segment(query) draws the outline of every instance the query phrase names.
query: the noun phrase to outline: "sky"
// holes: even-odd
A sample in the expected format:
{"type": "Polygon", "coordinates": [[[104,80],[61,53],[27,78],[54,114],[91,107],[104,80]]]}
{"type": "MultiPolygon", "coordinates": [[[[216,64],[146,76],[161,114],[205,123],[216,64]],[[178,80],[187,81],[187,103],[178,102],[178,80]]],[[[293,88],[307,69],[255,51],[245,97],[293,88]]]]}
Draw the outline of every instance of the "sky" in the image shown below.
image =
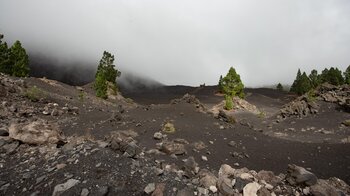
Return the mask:
{"type": "Polygon", "coordinates": [[[186,85],[217,84],[220,75],[225,75],[231,65],[240,75],[245,86],[256,87],[280,83],[289,85],[294,79],[298,68],[307,72],[316,69],[320,71],[326,67],[335,66],[344,71],[350,63],[350,0],[263,0],[156,0],[0,0],[0,33],[5,35],[4,40],[10,44],[19,39],[29,54],[40,54],[70,66],[75,62],[87,66],[97,66],[104,49],[115,55],[115,64],[121,71],[143,76],[170,85],[181,84],[186,85]]]}

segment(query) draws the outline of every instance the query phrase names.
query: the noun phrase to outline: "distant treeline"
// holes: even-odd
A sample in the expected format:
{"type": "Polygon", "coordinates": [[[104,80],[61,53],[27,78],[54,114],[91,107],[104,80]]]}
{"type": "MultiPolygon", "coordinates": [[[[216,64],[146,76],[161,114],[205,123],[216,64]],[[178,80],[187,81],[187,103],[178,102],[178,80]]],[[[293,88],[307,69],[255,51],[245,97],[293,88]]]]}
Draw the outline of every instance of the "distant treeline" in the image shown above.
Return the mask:
{"type": "Polygon", "coordinates": [[[290,92],[293,92],[297,94],[301,95],[315,88],[321,84],[326,83],[332,84],[333,85],[337,85],[350,84],[350,66],[348,66],[346,70],[343,72],[337,68],[332,67],[329,69],[325,68],[319,75],[316,69],[312,70],[310,74],[308,76],[305,72],[301,73],[300,69],[298,69],[297,75],[291,87],[290,92]]]}

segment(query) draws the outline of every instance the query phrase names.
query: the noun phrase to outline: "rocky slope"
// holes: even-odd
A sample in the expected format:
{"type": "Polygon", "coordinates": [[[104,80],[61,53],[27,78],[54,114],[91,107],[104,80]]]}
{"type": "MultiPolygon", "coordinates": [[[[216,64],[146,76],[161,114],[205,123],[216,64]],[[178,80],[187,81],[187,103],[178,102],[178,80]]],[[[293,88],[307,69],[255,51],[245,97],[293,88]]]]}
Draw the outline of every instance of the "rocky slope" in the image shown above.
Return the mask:
{"type": "MultiPolygon", "coordinates": [[[[216,119],[206,113],[204,105],[195,97],[188,95],[174,101],[168,106],[138,106],[120,95],[107,101],[95,98],[90,87],[72,87],[53,81],[33,78],[21,79],[0,75],[0,195],[120,195],[230,195],[350,195],[350,187],[343,181],[334,177],[327,180],[318,179],[315,174],[304,168],[293,164],[285,165],[285,173],[276,175],[271,171],[256,171],[248,169],[239,163],[212,157],[218,155],[223,147],[235,149],[230,156],[234,160],[246,159],[252,161],[256,155],[245,152],[246,147],[253,148],[249,143],[242,144],[239,131],[224,144],[216,148],[210,147],[222,143],[214,139],[216,134],[222,134],[231,129],[244,129],[244,126],[232,124],[223,117],[216,119]],[[184,132],[185,127],[190,126],[191,122],[201,129],[212,124],[211,129],[219,127],[207,136],[201,133],[184,132]],[[152,124],[161,123],[157,130],[152,124]],[[165,117],[162,119],[156,118],[157,114],[165,117]],[[220,164],[205,164],[213,161],[220,164]],[[179,119],[187,114],[189,118],[179,119]],[[196,144],[193,139],[201,139],[196,144]],[[233,164],[223,164],[229,161],[233,164]],[[242,152],[237,152],[239,148],[242,152]]],[[[254,141],[264,140],[267,138],[256,134],[254,141]]]]}

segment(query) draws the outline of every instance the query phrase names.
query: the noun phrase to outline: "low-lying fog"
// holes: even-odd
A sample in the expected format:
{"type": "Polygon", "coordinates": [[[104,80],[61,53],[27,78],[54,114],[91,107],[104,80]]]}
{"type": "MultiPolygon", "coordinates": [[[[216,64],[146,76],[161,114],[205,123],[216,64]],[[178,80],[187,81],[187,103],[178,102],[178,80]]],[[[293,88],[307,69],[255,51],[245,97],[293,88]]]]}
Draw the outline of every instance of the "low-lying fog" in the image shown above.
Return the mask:
{"type": "Polygon", "coordinates": [[[99,0],[62,0],[58,1],[36,0],[0,0],[0,33],[5,34],[5,40],[11,45],[16,39],[20,40],[31,56],[32,63],[38,75],[53,71],[62,78],[72,79],[67,73],[74,74],[80,81],[89,80],[94,76],[93,72],[104,50],[115,54],[117,67],[124,73],[144,76],[168,85],[181,84],[189,85],[216,84],[220,75],[225,75],[230,66],[234,66],[247,86],[260,86],[279,83],[287,84],[293,81],[298,68],[308,72],[314,68],[321,70],[326,67],[335,66],[343,70],[350,64],[350,1],[344,0],[321,1],[317,0],[304,1],[300,0],[248,0],[221,0],[217,1],[201,0],[185,0],[171,1],[153,0],[149,1],[137,0],[99,0]],[[84,67],[83,71],[77,71],[76,66],[84,67]],[[58,66],[63,69],[54,69],[50,66],[58,66]],[[64,70],[59,74],[56,70],[64,70]]]}

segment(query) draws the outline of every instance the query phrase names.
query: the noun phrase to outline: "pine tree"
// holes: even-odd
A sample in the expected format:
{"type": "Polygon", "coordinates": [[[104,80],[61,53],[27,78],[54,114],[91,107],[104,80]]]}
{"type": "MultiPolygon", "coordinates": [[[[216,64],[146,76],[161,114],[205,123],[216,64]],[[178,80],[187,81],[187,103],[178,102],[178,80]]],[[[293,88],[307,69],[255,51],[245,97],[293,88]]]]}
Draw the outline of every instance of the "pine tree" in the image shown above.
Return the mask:
{"type": "Polygon", "coordinates": [[[296,92],[298,92],[298,88],[301,77],[301,72],[299,68],[297,74],[296,78],[293,83],[291,87],[290,92],[298,93],[296,92]]]}
{"type": "Polygon", "coordinates": [[[95,82],[94,86],[96,91],[96,95],[99,97],[106,99],[107,97],[107,91],[109,84],[113,85],[110,87],[116,91],[117,87],[116,79],[120,76],[121,72],[116,69],[115,70],[114,60],[114,56],[109,53],[110,52],[104,51],[103,55],[99,63],[95,77],[95,82]]]}
{"type": "Polygon", "coordinates": [[[345,83],[350,85],[350,64],[345,71],[344,73],[344,77],[345,81],[344,80],[345,83]]]}
{"type": "Polygon", "coordinates": [[[342,72],[337,68],[331,67],[328,71],[328,69],[323,70],[321,75],[321,79],[323,83],[325,82],[329,83],[333,85],[340,85],[344,84],[344,78],[342,76],[342,72]]]}
{"type": "Polygon", "coordinates": [[[229,71],[226,76],[222,79],[222,86],[224,94],[232,97],[237,96],[241,98],[244,98],[244,86],[240,78],[240,75],[236,73],[236,71],[232,66],[229,70],[229,71]]]}
{"type": "Polygon", "coordinates": [[[295,93],[299,95],[301,95],[307,92],[312,89],[312,85],[311,81],[305,72],[304,71],[302,75],[300,69],[298,69],[298,72],[296,78],[293,83],[292,87],[291,87],[290,91],[295,93]]]}
{"type": "Polygon", "coordinates": [[[219,90],[221,92],[223,92],[223,85],[222,87],[223,83],[223,78],[221,74],[220,77],[218,84],[219,90]]]}
{"type": "Polygon", "coordinates": [[[29,58],[25,50],[22,46],[20,42],[20,41],[17,40],[10,49],[9,60],[10,58],[10,63],[12,66],[12,67],[11,75],[18,77],[24,77],[29,75],[29,68],[28,66],[29,62],[29,58]]]}
{"type": "Polygon", "coordinates": [[[309,78],[311,82],[313,88],[315,88],[319,85],[321,84],[320,74],[319,76],[317,70],[313,69],[315,70],[312,70],[309,76],[309,78]]]}
{"type": "Polygon", "coordinates": [[[281,83],[278,83],[276,87],[277,90],[282,91],[283,91],[283,87],[281,83]]]}
{"type": "Polygon", "coordinates": [[[320,78],[321,79],[321,83],[324,83],[329,81],[329,73],[328,75],[329,71],[326,67],[322,72],[320,78]]]}
{"type": "Polygon", "coordinates": [[[311,90],[312,89],[312,85],[310,80],[305,72],[303,72],[303,75],[302,73],[298,86],[297,90],[298,89],[297,93],[300,95],[301,95],[311,90]]]}
{"type": "Polygon", "coordinates": [[[105,51],[104,51],[102,59],[101,59],[97,70],[96,75],[100,72],[102,72],[105,74],[106,80],[115,84],[116,84],[116,78],[120,76],[121,72],[115,69],[114,60],[114,55],[111,55],[109,52],[105,51]]]}
{"type": "Polygon", "coordinates": [[[6,42],[2,42],[2,40],[4,36],[1,33],[0,36],[0,72],[11,75],[11,67],[9,59],[9,50],[6,42]]]}

